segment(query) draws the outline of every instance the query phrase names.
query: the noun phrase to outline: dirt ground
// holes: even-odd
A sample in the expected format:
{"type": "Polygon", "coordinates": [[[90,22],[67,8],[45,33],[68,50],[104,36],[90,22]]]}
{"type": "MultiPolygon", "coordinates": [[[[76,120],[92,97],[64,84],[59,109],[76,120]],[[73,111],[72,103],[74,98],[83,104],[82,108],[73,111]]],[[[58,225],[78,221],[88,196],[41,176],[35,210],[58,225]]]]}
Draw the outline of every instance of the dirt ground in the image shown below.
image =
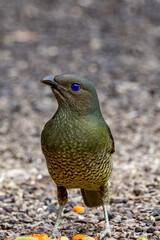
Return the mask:
{"type": "MultiPolygon", "coordinates": [[[[40,149],[40,134],[44,125],[54,113],[57,107],[56,101],[49,88],[40,83],[40,79],[47,75],[56,75],[62,73],[75,73],[87,78],[94,83],[97,90],[103,114],[112,131],[115,140],[116,150],[114,157],[114,168],[110,181],[110,188],[111,200],[109,208],[109,215],[112,232],[112,239],[136,239],[141,236],[154,240],[160,239],[160,0],[154,0],[103,0],[99,1],[93,0],[61,1],[49,0],[41,1],[23,0],[7,1],[0,0],[0,142],[0,239],[14,238],[23,235],[38,233],[46,233],[50,236],[54,223],[58,206],[56,194],[56,187],[48,174],[45,161],[40,149]]],[[[79,214],[73,212],[72,208],[76,203],[84,206],[79,190],[69,190],[69,202],[64,211],[60,226],[61,233],[71,239],[74,235],[80,233],[94,237],[103,227],[104,221],[102,208],[92,209],[85,207],[85,213],[79,214]]]]}

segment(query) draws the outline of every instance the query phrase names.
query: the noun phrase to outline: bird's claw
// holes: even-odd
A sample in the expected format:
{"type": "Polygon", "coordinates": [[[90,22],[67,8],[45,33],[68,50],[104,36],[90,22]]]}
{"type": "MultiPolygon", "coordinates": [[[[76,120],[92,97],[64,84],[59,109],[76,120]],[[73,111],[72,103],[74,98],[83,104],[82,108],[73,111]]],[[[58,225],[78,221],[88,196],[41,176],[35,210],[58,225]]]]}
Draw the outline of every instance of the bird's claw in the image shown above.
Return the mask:
{"type": "Polygon", "coordinates": [[[107,228],[105,229],[100,233],[97,235],[98,240],[103,240],[101,239],[107,240],[107,237],[111,238],[111,230],[107,228]]]}
{"type": "Polygon", "coordinates": [[[61,233],[57,230],[53,230],[52,234],[52,238],[56,238],[61,236],[61,233]]]}

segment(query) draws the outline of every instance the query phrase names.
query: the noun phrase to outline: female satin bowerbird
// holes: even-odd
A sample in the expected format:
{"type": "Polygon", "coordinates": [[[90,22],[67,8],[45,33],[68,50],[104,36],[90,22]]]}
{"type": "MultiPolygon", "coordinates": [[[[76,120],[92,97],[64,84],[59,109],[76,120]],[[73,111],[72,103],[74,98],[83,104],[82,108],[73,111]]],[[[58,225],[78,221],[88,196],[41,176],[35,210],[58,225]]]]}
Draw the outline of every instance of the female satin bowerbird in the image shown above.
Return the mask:
{"type": "Polygon", "coordinates": [[[114,151],[114,141],[111,132],[102,115],[96,91],[92,83],[86,79],[76,75],[70,74],[63,74],[65,75],[47,76],[40,81],[43,83],[50,86],[58,102],[58,109],[51,119],[47,122],[42,132],[41,139],[41,144],[43,153],[46,159],[48,170],[52,178],[55,182],[57,186],[58,201],[60,206],[54,228],[53,229],[53,236],[58,235],[58,227],[62,211],[67,201],[67,189],[76,188],[80,188],[84,202],[89,207],[103,206],[105,221],[104,230],[99,235],[100,240],[106,235],[111,236],[111,232],[108,219],[107,206],[109,199],[108,179],[109,179],[112,169],[112,155],[114,151]]]}

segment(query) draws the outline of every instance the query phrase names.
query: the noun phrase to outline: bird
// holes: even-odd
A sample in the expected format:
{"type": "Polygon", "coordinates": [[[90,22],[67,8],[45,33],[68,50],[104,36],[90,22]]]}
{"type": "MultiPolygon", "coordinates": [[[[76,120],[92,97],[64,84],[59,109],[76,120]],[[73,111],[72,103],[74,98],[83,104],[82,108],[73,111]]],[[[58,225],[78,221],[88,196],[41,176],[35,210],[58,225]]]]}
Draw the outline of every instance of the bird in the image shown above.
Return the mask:
{"type": "Polygon", "coordinates": [[[103,206],[104,217],[105,219],[104,229],[97,235],[99,240],[107,236],[111,237],[111,230],[108,217],[109,191],[108,182],[113,166],[113,160],[112,155],[115,150],[113,137],[110,129],[103,117],[101,111],[97,93],[92,83],[83,77],[73,74],[60,74],[62,75],[48,76],[44,77],[41,82],[51,87],[51,89],[57,100],[58,104],[58,108],[53,116],[45,125],[41,135],[41,148],[46,160],[49,174],[56,184],[57,188],[57,195],[59,207],[54,227],[52,233],[54,237],[60,234],[58,228],[64,207],[68,200],[67,189],[80,188],[84,202],[87,207],[94,207],[103,206]]]}

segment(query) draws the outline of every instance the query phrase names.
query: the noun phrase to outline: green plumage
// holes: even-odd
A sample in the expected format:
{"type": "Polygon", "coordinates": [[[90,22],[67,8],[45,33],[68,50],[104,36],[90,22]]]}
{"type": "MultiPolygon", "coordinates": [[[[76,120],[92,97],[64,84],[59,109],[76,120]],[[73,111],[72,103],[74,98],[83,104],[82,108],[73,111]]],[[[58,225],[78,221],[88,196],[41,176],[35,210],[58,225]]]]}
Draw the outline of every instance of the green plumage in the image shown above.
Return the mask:
{"type": "Polygon", "coordinates": [[[42,150],[45,156],[49,173],[55,182],[58,188],[58,200],[61,205],[67,203],[67,194],[66,189],[73,188],[81,188],[83,198],[86,205],[90,207],[98,206],[105,202],[108,203],[108,180],[112,170],[112,154],[114,151],[114,144],[112,135],[110,130],[103,118],[100,110],[97,95],[95,89],[91,83],[85,79],[75,75],[62,75],[54,77],[54,81],[46,81],[47,77],[42,82],[50,86],[58,101],[58,108],[55,114],[46,124],[42,132],[41,140],[42,150]],[[75,92],[71,89],[72,83],[78,83],[81,89],[75,92]]]}

